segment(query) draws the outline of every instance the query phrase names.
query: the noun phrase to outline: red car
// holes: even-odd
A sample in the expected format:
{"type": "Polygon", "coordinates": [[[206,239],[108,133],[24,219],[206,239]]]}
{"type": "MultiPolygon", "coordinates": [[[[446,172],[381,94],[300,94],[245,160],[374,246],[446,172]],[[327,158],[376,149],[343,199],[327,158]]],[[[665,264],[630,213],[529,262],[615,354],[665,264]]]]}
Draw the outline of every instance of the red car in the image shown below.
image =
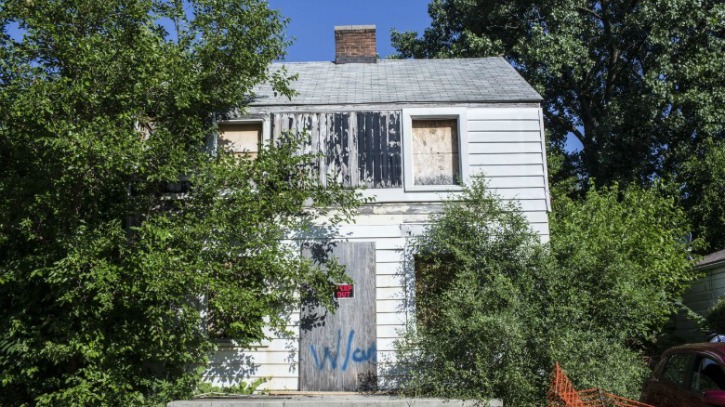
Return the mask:
{"type": "Polygon", "coordinates": [[[672,347],[662,354],[662,358],[645,386],[642,400],[646,403],[661,407],[686,407],[725,406],[725,343],[701,343],[672,347]]]}

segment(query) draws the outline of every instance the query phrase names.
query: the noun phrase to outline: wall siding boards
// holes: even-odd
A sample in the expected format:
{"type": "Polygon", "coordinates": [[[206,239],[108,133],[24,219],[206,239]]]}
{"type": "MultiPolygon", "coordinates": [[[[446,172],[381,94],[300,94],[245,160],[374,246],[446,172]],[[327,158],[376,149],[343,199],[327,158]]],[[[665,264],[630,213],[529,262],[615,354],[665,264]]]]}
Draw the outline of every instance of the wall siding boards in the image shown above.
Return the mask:
{"type": "Polygon", "coordinates": [[[303,151],[314,154],[321,153],[322,157],[317,159],[313,167],[319,174],[324,184],[330,178],[346,186],[376,188],[396,188],[402,186],[402,166],[400,116],[400,111],[356,111],[351,112],[277,113],[271,114],[271,139],[277,141],[283,133],[288,131],[297,134],[307,133],[310,140],[303,151]]]}
{"type": "MultiPolygon", "coordinates": [[[[386,364],[395,360],[394,346],[411,314],[410,294],[405,291],[411,284],[411,265],[406,262],[406,249],[416,235],[423,234],[432,217],[442,212],[442,201],[456,198],[461,192],[454,190],[409,191],[404,188],[402,129],[402,107],[386,105],[381,107],[371,106],[333,106],[302,108],[283,111],[267,110],[265,114],[270,122],[270,138],[273,143],[284,131],[307,132],[311,140],[303,151],[324,155],[314,164],[322,182],[336,181],[348,186],[364,186],[363,195],[375,198],[375,203],[362,206],[354,224],[339,225],[335,240],[343,242],[374,242],[374,301],[379,385],[386,383],[386,364]]],[[[460,140],[465,140],[468,153],[468,174],[484,176],[493,190],[502,196],[505,203],[514,202],[544,243],[549,240],[548,209],[548,191],[541,111],[536,105],[505,105],[473,106],[461,104],[466,110],[467,135],[460,140]]],[[[219,357],[214,356],[206,379],[219,384],[272,376],[272,380],[261,387],[270,390],[299,390],[299,334],[298,317],[290,321],[291,336],[283,338],[273,337],[253,349],[225,348],[219,357]]]]}
{"type": "MultiPolygon", "coordinates": [[[[683,297],[683,303],[696,313],[706,317],[711,308],[725,293],[725,265],[721,264],[713,267],[704,268],[704,276],[694,283],[685,293],[683,297]]],[[[679,337],[690,342],[706,341],[706,335],[696,324],[680,312],[675,319],[676,329],[675,334],[679,337]]]]}

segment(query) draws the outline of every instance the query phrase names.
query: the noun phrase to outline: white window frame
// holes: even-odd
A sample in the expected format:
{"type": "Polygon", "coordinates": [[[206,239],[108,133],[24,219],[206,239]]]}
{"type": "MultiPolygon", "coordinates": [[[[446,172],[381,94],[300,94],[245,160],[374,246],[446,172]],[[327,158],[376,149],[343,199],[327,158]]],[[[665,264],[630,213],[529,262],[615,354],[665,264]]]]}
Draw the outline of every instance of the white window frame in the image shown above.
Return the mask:
{"type": "Polygon", "coordinates": [[[402,113],[403,117],[403,153],[404,169],[403,178],[405,191],[460,191],[463,184],[467,183],[469,179],[467,114],[466,107],[445,107],[443,108],[419,108],[403,109],[402,113]],[[413,120],[437,120],[435,119],[449,120],[454,119],[457,121],[459,162],[459,172],[461,185],[415,185],[413,173],[413,153],[412,126],[413,120]]]}

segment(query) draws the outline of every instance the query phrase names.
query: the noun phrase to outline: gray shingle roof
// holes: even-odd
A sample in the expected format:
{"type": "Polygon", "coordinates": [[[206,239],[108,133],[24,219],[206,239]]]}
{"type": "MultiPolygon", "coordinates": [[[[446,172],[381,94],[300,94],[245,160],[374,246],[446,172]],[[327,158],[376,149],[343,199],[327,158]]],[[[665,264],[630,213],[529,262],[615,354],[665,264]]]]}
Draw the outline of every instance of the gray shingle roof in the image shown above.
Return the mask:
{"type": "Polygon", "coordinates": [[[724,249],[717,252],[711,253],[704,257],[697,265],[699,268],[712,265],[723,262],[725,262],[725,249],[724,249]]]}
{"type": "Polygon", "coordinates": [[[296,74],[300,77],[290,86],[300,94],[290,99],[280,96],[275,96],[270,86],[265,84],[255,88],[255,97],[249,105],[255,106],[282,105],[303,105],[431,102],[538,102],[543,99],[502,57],[463,59],[380,60],[375,63],[337,64],[330,62],[274,63],[271,69],[279,69],[282,65],[286,66],[289,74],[296,74]]]}

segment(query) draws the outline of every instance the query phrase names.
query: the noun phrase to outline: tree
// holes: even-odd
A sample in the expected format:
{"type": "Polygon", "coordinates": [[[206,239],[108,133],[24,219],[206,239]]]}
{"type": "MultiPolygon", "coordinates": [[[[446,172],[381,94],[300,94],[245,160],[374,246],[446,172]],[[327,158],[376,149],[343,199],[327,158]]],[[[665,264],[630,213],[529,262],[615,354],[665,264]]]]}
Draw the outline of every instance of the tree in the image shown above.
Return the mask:
{"type": "Polygon", "coordinates": [[[694,226],[696,235],[702,237],[708,244],[709,250],[714,251],[725,249],[725,203],[722,198],[725,194],[725,140],[707,140],[696,149],[691,157],[682,165],[677,177],[681,182],[684,194],[683,203],[694,226]]]}
{"type": "Polygon", "coordinates": [[[283,330],[283,313],[295,304],[302,286],[326,299],[334,279],[342,279],[340,266],[321,270],[298,256],[296,245],[283,244],[292,231],[305,230],[318,215],[333,207],[341,217],[350,215],[358,201],[357,195],[332,184],[324,188],[305,169],[313,157],[297,154],[302,139],[283,138],[273,147],[263,148],[256,159],[236,158],[222,151],[213,157],[206,148],[207,137],[214,131],[214,113],[242,106],[256,83],[269,82],[282,94],[292,95],[284,71],[269,71],[269,63],[285,54],[284,20],[261,0],[12,1],[0,2],[0,207],[0,405],[131,405],[152,404],[191,394],[216,337],[230,338],[243,346],[263,339],[265,323],[283,330]]]}
{"type": "Polygon", "coordinates": [[[547,248],[529,228],[525,217],[512,205],[506,205],[488,191],[480,179],[464,190],[462,198],[445,203],[444,212],[414,245],[411,254],[415,261],[416,320],[399,346],[399,359],[409,372],[403,383],[403,392],[450,397],[502,398],[507,405],[542,405],[546,392],[549,370],[558,360],[579,388],[599,387],[623,396],[638,397],[647,369],[642,355],[674,310],[684,288],[696,275],[691,271],[692,263],[683,233],[687,230],[685,218],[675,201],[662,195],[657,189],[631,188],[623,192],[617,188],[591,189],[582,201],[562,200],[555,202],[551,244],[547,248]]]}
{"type": "Polygon", "coordinates": [[[664,190],[658,186],[647,189],[633,186],[621,191],[616,185],[608,188],[590,189],[581,201],[564,198],[556,200],[551,225],[551,251],[559,268],[566,270],[572,282],[566,283],[575,291],[557,290],[558,295],[566,296],[582,310],[580,323],[600,328],[619,341],[639,350],[652,343],[662,327],[676,310],[676,304],[684,291],[698,275],[692,268],[694,257],[689,251],[702,242],[687,243],[688,224],[684,213],[675,199],[668,197],[664,190]]]}
{"type": "Polygon", "coordinates": [[[561,150],[567,135],[573,135],[583,146],[581,152],[568,153],[568,160],[585,187],[587,178],[595,178],[598,185],[604,186],[616,181],[623,185],[634,183],[648,185],[656,176],[669,179],[706,139],[725,137],[725,62],[722,57],[725,52],[725,6],[720,1],[662,0],[647,2],[633,0],[601,1],[549,1],[433,0],[428,9],[433,21],[420,38],[413,32],[392,32],[392,43],[402,57],[427,58],[466,57],[504,55],[544,97],[544,112],[552,150],[561,150]]]}

